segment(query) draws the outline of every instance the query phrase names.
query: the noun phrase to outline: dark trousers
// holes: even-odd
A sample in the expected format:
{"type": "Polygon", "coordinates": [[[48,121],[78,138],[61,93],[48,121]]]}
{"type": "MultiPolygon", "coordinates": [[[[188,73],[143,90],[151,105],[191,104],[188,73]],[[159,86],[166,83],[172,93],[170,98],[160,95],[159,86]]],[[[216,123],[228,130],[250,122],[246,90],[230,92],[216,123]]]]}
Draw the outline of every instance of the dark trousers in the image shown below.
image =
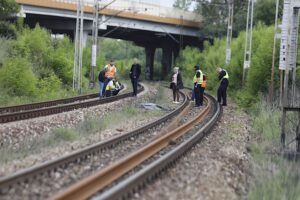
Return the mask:
{"type": "Polygon", "coordinates": [[[220,84],[219,89],[218,87],[217,98],[219,103],[221,103],[221,99],[223,101],[222,104],[223,105],[227,105],[227,88],[229,84],[229,83],[228,79],[223,79],[220,84]]]}
{"type": "Polygon", "coordinates": [[[115,89],[113,90],[106,90],[105,96],[108,97],[117,95],[119,93],[120,89],[115,89]]]}
{"type": "Polygon", "coordinates": [[[133,95],[136,96],[137,96],[137,86],[138,82],[137,78],[131,78],[131,81],[133,89],[133,95]]]}
{"type": "Polygon", "coordinates": [[[179,102],[179,90],[175,84],[176,83],[172,83],[173,98],[173,101],[175,101],[179,102]]]}
{"type": "Polygon", "coordinates": [[[194,87],[195,98],[196,106],[202,106],[203,104],[203,96],[204,88],[202,88],[200,84],[197,84],[196,87],[194,87]]]}

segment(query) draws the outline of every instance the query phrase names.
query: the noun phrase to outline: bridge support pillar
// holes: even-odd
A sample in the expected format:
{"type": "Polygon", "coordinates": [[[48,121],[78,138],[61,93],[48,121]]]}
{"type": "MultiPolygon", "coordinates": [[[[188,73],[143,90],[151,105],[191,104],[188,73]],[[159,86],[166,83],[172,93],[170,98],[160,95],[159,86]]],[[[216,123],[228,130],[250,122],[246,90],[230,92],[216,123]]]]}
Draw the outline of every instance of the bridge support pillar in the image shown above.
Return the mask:
{"type": "MultiPolygon", "coordinates": [[[[177,59],[180,53],[180,48],[176,48],[174,49],[173,50],[173,63],[175,63],[176,59],[176,57],[177,59]]],[[[179,67],[181,66],[176,66],[179,67]]]]}
{"type": "Polygon", "coordinates": [[[162,79],[166,78],[167,75],[170,71],[172,67],[173,52],[171,47],[166,45],[164,47],[163,45],[162,51],[163,49],[162,62],[162,68],[161,79],[162,79]]]}
{"type": "Polygon", "coordinates": [[[147,46],[149,47],[145,47],[146,59],[145,77],[146,80],[153,80],[153,75],[154,59],[155,51],[155,47],[151,47],[147,46]]]}

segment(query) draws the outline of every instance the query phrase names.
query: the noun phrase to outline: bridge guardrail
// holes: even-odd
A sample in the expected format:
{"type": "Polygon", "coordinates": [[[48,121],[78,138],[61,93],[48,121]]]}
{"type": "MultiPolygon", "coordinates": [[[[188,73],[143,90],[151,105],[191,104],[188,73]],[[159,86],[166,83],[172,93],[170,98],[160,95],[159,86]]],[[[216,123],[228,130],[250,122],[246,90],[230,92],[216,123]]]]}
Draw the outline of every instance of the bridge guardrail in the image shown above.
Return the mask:
{"type": "MultiPolygon", "coordinates": [[[[201,22],[202,20],[201,16],[195,13],[175,8],[170,8],[162,6],[149,3],[144,3],[135,1],[121,0],[116,0],[116,1],[112,3],[107,7],[108,9],[117,10],[124,10],[124,8],[132,8],[127,10],[129,11],[127,12],[134,12],[132,13],[138,12],[139,14],[143,14],[161,17],[172,18],[177,19],[181,19],[181,15],[183,20],[185,20],[197,22],[201,22]]],[[[53,0],[51,1],[66,3],[77,4],[77,0],[53,0]]],[[[84,1],[84,5],[87,6],[93,7],[94,5],[94,0],[82,0],[84,1]]],[[[100,8],[105,6],[109,4],[112,0],[101,0],[100,3],[100,8]]]]}

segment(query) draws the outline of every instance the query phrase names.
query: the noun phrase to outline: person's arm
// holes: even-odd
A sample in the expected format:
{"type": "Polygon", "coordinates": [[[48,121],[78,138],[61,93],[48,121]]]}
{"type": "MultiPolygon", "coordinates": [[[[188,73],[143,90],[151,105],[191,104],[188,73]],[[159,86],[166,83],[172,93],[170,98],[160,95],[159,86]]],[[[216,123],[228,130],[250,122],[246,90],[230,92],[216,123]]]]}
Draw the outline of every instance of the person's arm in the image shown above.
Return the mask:
{"type": "Polygon", "coordinates": [[[138,70],[137,77],[138,79],[141,73],[141,65],[138,64],[138,70]]]}

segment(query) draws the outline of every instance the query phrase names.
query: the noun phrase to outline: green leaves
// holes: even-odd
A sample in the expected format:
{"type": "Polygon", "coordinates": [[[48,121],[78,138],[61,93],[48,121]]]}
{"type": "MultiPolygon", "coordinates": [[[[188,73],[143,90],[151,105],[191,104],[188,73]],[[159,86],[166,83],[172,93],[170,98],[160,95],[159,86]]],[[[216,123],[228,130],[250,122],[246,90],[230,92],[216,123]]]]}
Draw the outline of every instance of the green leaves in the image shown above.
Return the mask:
{"type": "MultiPolygon", "coordinates": [[[[202,71],[208,75],[207,88],[209,90],[216,90],[219,85],[219,81],[217,78],[216,68],[219,67],[225,68],[228,72],[230,77],[229,80],[229,91],[233,91],[236,100],[244,107],[249,107],[258,100],[257,95],[261,92],[266,92],[268,88],[271,70],[272,62],[273,37],[274,27],[268,27],[262,24],[258,24],[253,31],[253,39],[252,58],[251,67],[248,71],[245,84],[242,84],[243,65],[244,57],[245,34],[243,31],[238,38],[232,40],[231,50],[232,54],[230,65],[225,66],[226,39],[219,40],[215,39],[213,46],[206,42],[204,45],[204,49],[201,53],[198,49],[187,47],[181,54],[176,63],[184,73],[184,75],[190,77],[189,82],[194,74],[193,66],[196,64],[200,64],[202,71]]],[[[278,64],[278,52],[276,60],[278,64]]],[[[185,83],[185,85],[191,85],[191,83],[185,83]]],[[[278,75],[278,70],[275,71],[278,75]]]]}
{"type": "Polygon", "coordinates": [[[0,17],[2,16],[6,16],[11,14],[16,13],[19,11],[19,6],[16,2],[15,0],[0,0],[0,17]]]}
{"type": "Polygon", "coordinates": [[[2,90],[4,90],[10,95],[15,96],[13,95],[20,96],[34,96],[36,93],[36,87],[37,79],[34,75],[31,69],[31,65],[26,59],[22,58],[15,58],[10,60],[9,60],[3,68],[1,68],[0,73],[0,86],[2,90]]]}

